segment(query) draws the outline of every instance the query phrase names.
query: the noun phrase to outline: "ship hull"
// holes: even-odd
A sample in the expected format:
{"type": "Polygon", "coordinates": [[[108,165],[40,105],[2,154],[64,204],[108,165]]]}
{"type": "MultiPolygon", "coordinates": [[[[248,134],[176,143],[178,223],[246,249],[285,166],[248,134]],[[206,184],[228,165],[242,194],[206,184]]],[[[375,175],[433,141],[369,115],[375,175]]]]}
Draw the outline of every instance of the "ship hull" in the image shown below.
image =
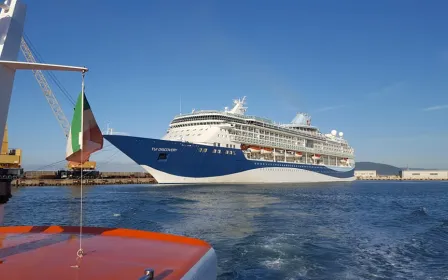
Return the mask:
{"type": "Polygon", "coordinates": [[[142,167],[156,179],[158,183],[167,184],[186,184],[233,183],[295,183],[318,182],[343,182],[355,180],[353,167],[339,167],[281,162],[277,162],[257,160],[248,160],[240,149],[236,149],[221,147],[216,147],[184,142],[116,135],[107,135],[103,137],[142,167]],[[219,149],[222,153],[217,153],[219,149]]]}

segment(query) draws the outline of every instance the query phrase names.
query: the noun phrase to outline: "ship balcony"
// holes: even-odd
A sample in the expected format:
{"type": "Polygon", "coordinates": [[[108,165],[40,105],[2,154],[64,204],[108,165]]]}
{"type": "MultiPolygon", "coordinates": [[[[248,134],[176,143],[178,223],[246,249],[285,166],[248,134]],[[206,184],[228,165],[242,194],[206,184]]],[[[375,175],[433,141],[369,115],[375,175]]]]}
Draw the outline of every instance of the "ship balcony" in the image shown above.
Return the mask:
{"type": "Polygon", "coordinates": [[[267,147],[272,147],[280,149],[292,150],[297,151],[310,153],[314,153],[347,158],[353,158],[353,154],[346,153],[335,151],[331,151],[317,148],[313,148],[301,146],[282,144],[278,142],[273,142],[244,136],[236,135],[231,135],[230,139],[235,142],[247,144],[252,145],[259,145],[267,147]]]}

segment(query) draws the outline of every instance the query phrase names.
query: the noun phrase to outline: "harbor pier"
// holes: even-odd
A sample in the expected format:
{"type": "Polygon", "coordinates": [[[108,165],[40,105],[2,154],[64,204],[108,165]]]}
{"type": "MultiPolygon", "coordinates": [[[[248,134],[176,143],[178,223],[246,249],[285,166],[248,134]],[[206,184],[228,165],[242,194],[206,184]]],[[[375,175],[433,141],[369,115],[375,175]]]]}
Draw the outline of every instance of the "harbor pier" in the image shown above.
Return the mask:
{"type": "MultiPolygon", "coordinates": [[[[14,178],[11,183],[13,187],[34,186],[73,186],[81,184],[81,178],[76,176],[70,177],[61,177],[64,173],[56,171],[26,171],[22,177],[14,178]]],[[[100,172],[95,174],[95,176],[85,176],[82,181],[83,185],[108,185],[131,184],[153,184],[158,182],[149,174],[144,172],[100,172]]]]}
{"type": "MultiPolygon", "coordinates": [[[[12,181],[12,186],[16,187],[33,186],[75,186],[81,184],[81,179],[34,179],[20,178],[12,181]]],[[[83,179],[82,181],[83,185],[109,185],[132,184],[154,184],[158,182],[153,178],[97,178],[95,179],[83,179]]]]}

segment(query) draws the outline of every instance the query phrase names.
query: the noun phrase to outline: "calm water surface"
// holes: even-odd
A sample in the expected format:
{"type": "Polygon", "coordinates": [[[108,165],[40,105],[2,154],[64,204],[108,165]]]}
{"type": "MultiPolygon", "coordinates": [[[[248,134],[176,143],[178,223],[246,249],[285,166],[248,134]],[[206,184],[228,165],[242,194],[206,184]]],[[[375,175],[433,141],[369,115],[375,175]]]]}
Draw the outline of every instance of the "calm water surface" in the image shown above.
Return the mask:
{"type": "MultiPolygon", "coordinates": [[[[369,182],[342,184],[235,186],[145,186],[141,185],[84,187],[85,224],[95,226],[122,227],[180,234],[204,239],[212,244],[217,251],[219,264],[219,279],[448,279],[448,182],[369,182]]],[[[14,197],[7,207],[5,221],[6,225],[25,224],[47,225],[51,224],[78,225],[80,188],[70,187],[29,187],[14,190],[14,197]]]]}

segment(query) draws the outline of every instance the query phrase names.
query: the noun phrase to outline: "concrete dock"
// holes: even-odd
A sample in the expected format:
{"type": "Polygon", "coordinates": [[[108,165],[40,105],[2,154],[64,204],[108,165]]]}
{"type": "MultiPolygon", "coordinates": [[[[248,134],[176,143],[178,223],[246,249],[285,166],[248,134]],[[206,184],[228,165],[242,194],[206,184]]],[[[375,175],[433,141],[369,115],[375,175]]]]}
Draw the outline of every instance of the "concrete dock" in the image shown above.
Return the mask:
{"type": "Polygon", "coordinates": [[[368,180],[366,181],[448,181],[448,179],[439,179],[419,178],[402,178],[398,176],[378,176],[374,177],[357,177],[356,180],[364,181],[368,180]]]}
{"type": "MultiPolygon", "coordinates": [[[[69,186],[80,185],[81,181],[78,179],[29,179],[24,178],[18,179],[12,181],[12,187],[33,186],[69,186]]],[[[83,185],[107,185],[130,184],[154,184],[158,182],[153,178],[101,178],[97,179],[83,179],[83,185]]]]}

